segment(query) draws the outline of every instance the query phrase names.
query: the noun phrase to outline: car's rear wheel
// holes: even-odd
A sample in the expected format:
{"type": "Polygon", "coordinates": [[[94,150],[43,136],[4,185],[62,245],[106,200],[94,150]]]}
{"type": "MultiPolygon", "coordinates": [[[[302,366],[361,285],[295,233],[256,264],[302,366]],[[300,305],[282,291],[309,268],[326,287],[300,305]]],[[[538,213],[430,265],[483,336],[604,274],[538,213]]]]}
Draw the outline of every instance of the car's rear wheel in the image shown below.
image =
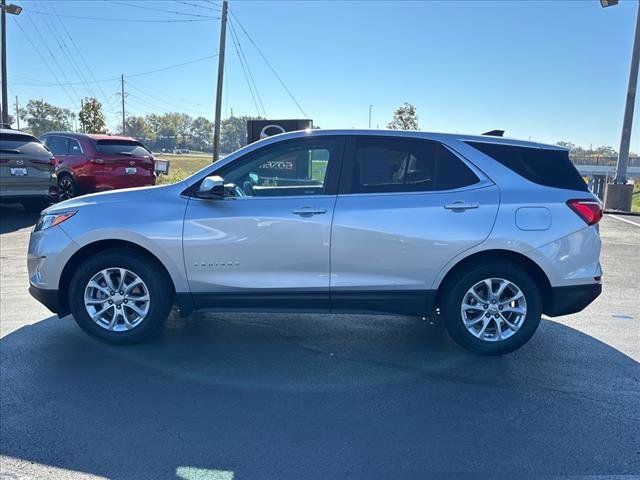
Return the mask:
{"type": "Polygon", "coordinates": [[[78,269],[72,278],[69,293],[69,304],[74,318],[81,328],[93,336],[113,344],[126,344],[139,342],[149,337],[158,331],[169,314],[173,299],[171,283],[166,274],[156,261],[127,251],[108,250],[95,255],[86,260],[78,269]]]}
{"type": "Polygon", "coordinates": [[[494,261],[486,265],[478,264],[460,273],[446,283],[441,310],[445,325],[450,335],[458,344],[475,353],[490,355],[498,355],[508,353],[524,345],[536,331],[542,315],[542,298],[539,287],[531,276],[519,266],[508,262],[494,261]]]}
{"type": "Polygon", "coordinates": [[[60,201],[63,201],[75,197],[77,194],[77,187],[76,183],[74,179],[71,175],[67,174],[60,174],[58,177],[58,197],[60,201]]]}

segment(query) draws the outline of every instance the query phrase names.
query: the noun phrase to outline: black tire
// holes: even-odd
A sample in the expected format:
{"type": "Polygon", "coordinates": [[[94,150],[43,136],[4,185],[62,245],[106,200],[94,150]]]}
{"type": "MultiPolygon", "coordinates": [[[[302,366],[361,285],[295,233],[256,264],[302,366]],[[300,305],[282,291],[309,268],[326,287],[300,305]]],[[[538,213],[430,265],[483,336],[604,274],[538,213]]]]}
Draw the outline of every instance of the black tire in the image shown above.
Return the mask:
{"type": "Polygon", "coordinates": [[[50,205],[51,203],[50,201],[42,200],[25,200],[20,203],[26,211],[30,213],[39,213],[50,205]]]}
{"type": "Polygon", "coordinates": [[[475,264],[459,273],[443,285],[443,292],[441,304],[441,313],[446,329],[453,340],[464,348],[474,353],[485,355],[502,355],[513,351],[521,347],[533,336],[540,322],[543,306],[542,296],[539,287],[531,276],[524,269],[517,265],[506,261],[492,261],[482,264],[475,264]],[[480,339],[469,332],[463,322],[461,311],[462,303],[469,289],[479,282],[493,278],[504,279],[516,285],[525,297],[526,303],[526,313],[519,329],[508,338],[498,341],[492,341],[480,339]]]}
{"type": "Polygon", "coordinates": [[[77,189],[77,185],[75,180],[72,175],[67,173],[63,173],[58,176],[58,197],[59,201],[63,201],[68,199],[73,198],[78,195],[77,189]]]}
{"type": "Polygon", "coordinates": [[[171,282],[166,273],[156,260],[132,251],[111,249],[96,254],[84,261],[75,272],[71,280],[68,299],[71,312],[78,325],[86,332],[92,336],[111,344],[131,344],[140,342],[152,336],[158,332],[169,314],[173,301],[173,290],[171,282]],[[132,329],[123,331],[115,331],[109,330],[99,325],[91,319],[84,303],[85,288],[90,281],[99,271],[113,267],[126,269],[134,273],[145,283],[148,290],[149,299],[149,310],[143,320],[132,329]]]}

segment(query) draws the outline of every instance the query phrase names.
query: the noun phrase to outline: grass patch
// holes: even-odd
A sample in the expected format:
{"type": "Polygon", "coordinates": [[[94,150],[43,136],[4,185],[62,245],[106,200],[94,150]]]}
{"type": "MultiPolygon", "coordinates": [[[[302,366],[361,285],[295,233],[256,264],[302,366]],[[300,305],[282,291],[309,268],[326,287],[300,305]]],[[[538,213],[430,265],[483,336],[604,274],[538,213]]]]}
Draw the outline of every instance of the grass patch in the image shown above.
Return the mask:
{"type": "Polygon", "coordinates": [[[154,157],[161,160],[166,160],[170,162],[169,171],[169,175],[159,175],[157,179],[157,184],[170,184],[184,179],[207,165],[211,164],[212,156],[205,154],[198,154],[194,155],[188,154],[179,155],[169,154],[154,154],[154,157]]]}
{"type": "Polygon", "coordinates": [[[634,193],[632,198],[632,202],[631,211],[640,213],[640,180],[636,180],[634,183],[634,193]]]}

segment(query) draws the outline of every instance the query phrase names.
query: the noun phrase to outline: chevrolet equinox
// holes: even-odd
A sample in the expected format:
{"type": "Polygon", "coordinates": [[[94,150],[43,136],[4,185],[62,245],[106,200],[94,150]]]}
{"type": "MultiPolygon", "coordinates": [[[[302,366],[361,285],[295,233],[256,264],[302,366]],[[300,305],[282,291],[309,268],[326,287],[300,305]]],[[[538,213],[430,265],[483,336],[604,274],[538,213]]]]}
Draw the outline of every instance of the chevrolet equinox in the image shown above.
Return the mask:
{"type": "Polygon", "coordinates": [[[45,209],[31,235],[27,258],[31,295],[61,316],[71,313],[82,330],[105,341],[119,344],[139,342],[159,330],[174,304],[184,316],[196,309],[246,311],[381,312],[428,317],[439,315],[451,337],[460,345],[479,354],[503,354],[519,348],[533,336],[543,314],[553,317],[581,311],[601,293],[600,241],[598,225],[603,209],[571,163],[565,148],[496,137],[392,131],[318,130],[282,134],[251,144],[175,184],[92,194],[68,200],[45,209]]]}

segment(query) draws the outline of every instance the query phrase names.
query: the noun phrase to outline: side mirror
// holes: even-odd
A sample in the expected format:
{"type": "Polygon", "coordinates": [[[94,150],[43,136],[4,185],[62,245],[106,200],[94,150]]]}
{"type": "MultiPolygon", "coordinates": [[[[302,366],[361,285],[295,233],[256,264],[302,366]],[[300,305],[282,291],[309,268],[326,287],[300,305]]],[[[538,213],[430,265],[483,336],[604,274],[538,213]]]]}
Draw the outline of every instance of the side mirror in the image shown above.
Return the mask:
{"type": "Polygon", "coordinates": [[[221,199],[224,197],[225,193],[224,181],[222,177],[218,176],[209,176],[204,179],[201,183],[197,191],[197,195],[199,198],[212,199],[221,199]]]}

